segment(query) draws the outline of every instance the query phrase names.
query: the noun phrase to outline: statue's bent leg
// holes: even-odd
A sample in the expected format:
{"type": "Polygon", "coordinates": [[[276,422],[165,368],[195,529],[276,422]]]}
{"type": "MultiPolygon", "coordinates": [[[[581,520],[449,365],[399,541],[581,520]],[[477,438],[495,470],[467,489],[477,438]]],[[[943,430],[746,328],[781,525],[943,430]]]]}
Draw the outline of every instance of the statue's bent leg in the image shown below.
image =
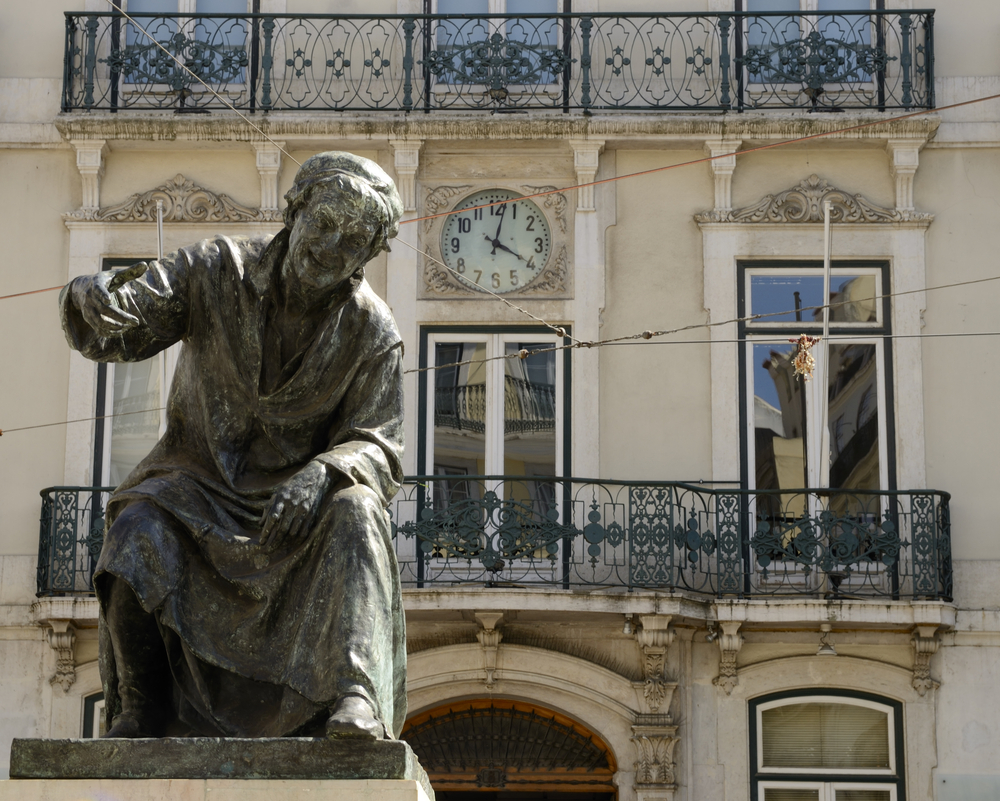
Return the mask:
{"type": "Polygon", "coordinates": [[[172,688],[172,681],[161,634],[155,616],[144,610],[132,588],[122,579],[106,574],[103,579],[105,602],[104,612],[114,654],[122,712],[116,715],[105,738],[129,738],[161,736],[169,716],[172,688]]]}

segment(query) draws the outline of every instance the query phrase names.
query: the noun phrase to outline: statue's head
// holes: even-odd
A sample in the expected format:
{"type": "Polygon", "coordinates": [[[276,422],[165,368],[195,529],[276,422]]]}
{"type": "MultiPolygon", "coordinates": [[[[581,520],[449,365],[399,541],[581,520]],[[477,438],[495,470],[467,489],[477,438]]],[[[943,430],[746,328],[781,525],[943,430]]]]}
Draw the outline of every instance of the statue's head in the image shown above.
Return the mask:
{"type": "Polygon", "coordinates": [[[353,215],[372,220],[378,232],[370,255],[389,250],[388,240],[396,236],[399,220],[403,212],[403,205],[393,180],[372,160],[346,152],[329,151],[311,156],[300,167],[291,188],[285,195],[287,206],[284,212],[285,226],[291,230],[299,213],[315,198],[321,198],[324,203],[338,202],[352,207],[353,215]]]}

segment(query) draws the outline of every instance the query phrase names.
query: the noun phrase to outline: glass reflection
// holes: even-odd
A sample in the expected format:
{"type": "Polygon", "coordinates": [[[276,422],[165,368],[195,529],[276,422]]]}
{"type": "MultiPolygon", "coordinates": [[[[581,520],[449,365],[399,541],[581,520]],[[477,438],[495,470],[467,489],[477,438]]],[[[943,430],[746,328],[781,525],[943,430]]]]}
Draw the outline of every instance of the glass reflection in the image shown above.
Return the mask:
{"type": "Polygon", "coordinates": [[[880,486],[879,439],[877,405],[877,387],[879,378],[877,372],[876,348],[874,344],[835,344],[830,346],[830,370],[828,392],[831,453],[830,485],[837,488],[861,490],[878,490],[880,486]]]}
{"type": "MultiPolygon", "coordinates": [[[[485,473],[486,389],[485,342],[437,343],[435,347],[433,469],[435,475],[460,477],[485,473]],[[471,360],[474,364],[459,364],[471,360]]],[[[433,504],[436,510],[444,509],[456,501],[479,497],[479,484],[458,478],[434,481],[433,504]]]]}
{"type": "MultiPolygon", "coordinates": [[[[553,477],[556,473],[556,352],[532,352],[551,349],[551,343],[505,343],[505,355],[513,356],[523,349],[532,354],[524,358],[505,358],[504,393],[504,472],[508,475],[553,477]]],[[[507,490],[509,496],[532,507],[534,511],[546,518],[555,508],[555,488],[553,482],[525,481],[514,484],[507,490]]]]}
{"type": "Polygon", "coordinates": [[[118,364],[113,365],[113,396],[111,430],[109,483],[118,486],[158,442],[161,418],[159,410],[161,403],[159,373],[160,375],[160,356],[142,362],[118,364]]]}
{"type": "MultiPolygon", "coordinates": [[[[753,323],[765,326],[770,324],[803,322],[817,324],[822,322],[823,275],[784,274],[780,275],[752,275],[750,279],[750,313],[764,316],[753,323]]],[[[831,280],[830,319],[832,324],[877,322],[876,275],[834,275],[831,280]]]]}

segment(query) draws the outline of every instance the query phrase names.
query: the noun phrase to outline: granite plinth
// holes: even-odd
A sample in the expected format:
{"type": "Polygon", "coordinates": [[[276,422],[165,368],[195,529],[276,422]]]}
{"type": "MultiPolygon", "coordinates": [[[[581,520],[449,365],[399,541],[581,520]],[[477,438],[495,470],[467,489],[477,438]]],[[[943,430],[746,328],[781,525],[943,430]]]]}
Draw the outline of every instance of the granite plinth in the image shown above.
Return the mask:
{"type": "Polygon", "coordinates": [[[15,739],[12,744],[10,775],[12,780],[28,779],[73,780],[113,779],[124,780],[146,779],[169,780],[181,779],[302,780],[404,780],[417,782],[431,800],[435,796],[426,775],[406,742],[394,740],[376,741],[318,738],[160,738],[156,739],[67,739],[63,740],[15,739]]]}

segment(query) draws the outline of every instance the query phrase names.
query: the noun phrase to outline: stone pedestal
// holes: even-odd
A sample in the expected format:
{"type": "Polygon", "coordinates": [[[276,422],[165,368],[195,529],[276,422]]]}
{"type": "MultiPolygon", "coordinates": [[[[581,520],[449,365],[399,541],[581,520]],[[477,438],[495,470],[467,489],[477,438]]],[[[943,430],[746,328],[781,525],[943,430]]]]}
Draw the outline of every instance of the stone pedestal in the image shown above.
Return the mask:
{"type": "Polygon", "coordinates": [[[323,738],[164,738],[131,740],[119,739],[54,740],[14,739],[11,752],[10,781],[0,783],[0,801],[69,801],[81,798],[99,798],[117,801],[156,801],[176,798],[185,801],[234,801],[249,794],[264,800],[302,797],[303,801],[331,801],[342,799],[384,799],[388,801],[433,801],[434,795],[426,775],[409,746],[401,741],[332,740],[323,738]]]}

